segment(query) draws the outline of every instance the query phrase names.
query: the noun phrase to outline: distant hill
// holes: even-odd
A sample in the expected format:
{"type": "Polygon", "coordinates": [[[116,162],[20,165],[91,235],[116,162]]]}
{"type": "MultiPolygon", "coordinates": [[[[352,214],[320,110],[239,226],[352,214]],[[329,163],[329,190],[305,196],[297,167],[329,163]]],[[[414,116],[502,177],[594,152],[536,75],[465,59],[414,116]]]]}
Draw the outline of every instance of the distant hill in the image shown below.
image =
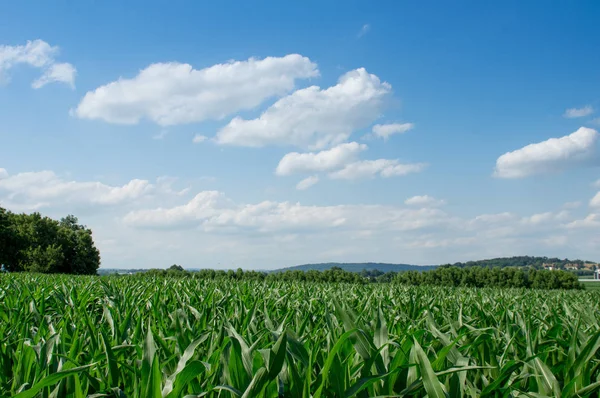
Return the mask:
{"type": "MultiPolygon", "coordinates": [[[[450,266],[463,267],[529,267],[540,269],[551,267],[557,269],[576,270],[581,275],[586,273],[593,273],[593,270],[600,264],[588,261],[529,256],[516,256],[512,257],[497,258],[440,265],[430,265],[422,266],[407,264],[375,263],[374,262],[356,263],[324,263],[306,264],[288,267],[272,270],[254,270],[260,272],[264,272],[307,271],[311,270],[324,271],[334,267],[338,267],[346,271],[353,272],[360,272],[364,270],[372,271],[377,270],[385,273],[390,272],[417,271],[429,271],[439,267],[446,267],[450,266]]],[[[116,269],[100,268],[97,274],[104,275],[119,273],[122,274],[145,272],[149,269],[116,269]]],[[[201,270],[201,268],[184,268],[188,271],[192,272],[201,270]]]]}
{"type": "Polygon", "coordinates": [[[363,270],[377,270],[388,273],[392,271],[396,272],[407,271],[428,271],[436,268],[438,266],[432,265],[422,266],[406,264],[374,263],[369,262],[367,263],[328,263],[306,264],[283,268],[272,271],[273,272],[298,271],[307,271],[311,270],[324,271],[334,267],[338,267],[346,271],[353,272],[360,272],[363,270]]]}
{"type": "Polygon", "coordinates": [[[593,269],[597,264],[589,261],[564,259],[544,257],[528,256],[516,256],[512,257],[507,257],[465,262],[463,263],[446,264],[441,266],[471,267],[475,266],[484,267],[531,267],[539,269],[546,267],[552,267],[562,269],[593,269]]]}

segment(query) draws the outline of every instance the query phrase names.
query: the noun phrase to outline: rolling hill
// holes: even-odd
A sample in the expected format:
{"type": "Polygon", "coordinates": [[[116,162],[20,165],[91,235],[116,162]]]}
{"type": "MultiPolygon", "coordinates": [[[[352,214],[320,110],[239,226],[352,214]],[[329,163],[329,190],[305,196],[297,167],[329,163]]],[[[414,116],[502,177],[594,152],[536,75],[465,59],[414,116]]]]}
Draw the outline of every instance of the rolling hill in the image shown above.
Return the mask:
{"type": "Polygon", "coordinates": [[[368,270],[374,270],[376,269],[383,272],[419,271],[427,271],[438,267],[434,265],[421,266],[406,264],[374,263],[369,262],[367,263],[326,263],[306,264],[283,268],[272,271],[273,272],[298,271],[307,271],[311,270],[324,271],[334,267],[338,267],[346,271],[355,272],[360,272],[365,269],[368,270]]]}
{"type": "Polygon", "coordinates": [[[445,264],[442,266],[469,267],[477,266],[482,267],[530,267],[539,269],[548,266],[552,266],[561,269],[565,268],[570,269],[594,269],[598,264],[590,261],[562,259],[536,256],[514,256],[512,257],[507,257],[473,261],[464,262],[464,263],[445,264]]]}

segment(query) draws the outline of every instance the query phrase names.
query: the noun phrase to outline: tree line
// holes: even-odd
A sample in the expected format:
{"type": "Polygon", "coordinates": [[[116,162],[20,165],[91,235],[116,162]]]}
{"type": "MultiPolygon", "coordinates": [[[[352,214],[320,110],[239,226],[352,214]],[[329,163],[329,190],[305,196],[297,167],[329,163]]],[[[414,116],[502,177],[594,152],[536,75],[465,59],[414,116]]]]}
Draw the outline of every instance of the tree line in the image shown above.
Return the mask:
{"type": "Polygon", "coordinates": [[[581,289],[581,285],[575,273],[559,270],[538,270],[534,268],[522,268],[514,267],[496,268],[472,266],[464,268],[458,267],[441,267],[431,271],[421,272],[410,271],[399,273],[395,276],[394,281],[399,283],[411,285],[426,285],[478,287],[522,288],[545,289],[581,289]]]}
{"type": "Polygon", "coordinates": [[[564,268],[565,266],[572,265],[582,266],[590,261],[564,259],[534,256],[512,256],[514,257],[509,257],[463,262],[459,262],[452,264],[445,264],[440,267],[462,267],[460,268],[477,266],[482,267],[531,267],[537,269],[543,269],[545,264],[551,264],[557,268],[564,268]]]}
{"type": "Polygon", "coordinates": [[[208,269],[190,272],[177,265],[173,265],[168,269],[155,269],[135,275],[150,276],[185,277],[204,279],[233,281],[242,280],[273,281],[327,283],[333,282],[344,283],[394,283],[406,285],[422,285],[464,287],[474,287],[552,289],[581,289],[582,287],[574,273],[558,270],[537,270],[533,268],[526,268],[508,267],[504,268],[476,267],[441,267],[433,270],[425,271],[382,272],[377,270],[364,270],[360,273],[352,272],[336,267],[323,271],[311,270],[307,271],[293,270],[282,272],[245,271],[241,269],[233,270],[216,270],[208,269]]]}
{"type": "Polygon", "coordinates": [[[80,224],[75,216],[70,215],[58,221],[44,216],[37,212],[30,214],[17,214],[0,207],[0,268],[6,271],[13,272],[25,271],[30,272],[76,274],[82,274],[95,275],[100,265],[100,254],[94,243],[91,230],[85,226],[80,224]]]}

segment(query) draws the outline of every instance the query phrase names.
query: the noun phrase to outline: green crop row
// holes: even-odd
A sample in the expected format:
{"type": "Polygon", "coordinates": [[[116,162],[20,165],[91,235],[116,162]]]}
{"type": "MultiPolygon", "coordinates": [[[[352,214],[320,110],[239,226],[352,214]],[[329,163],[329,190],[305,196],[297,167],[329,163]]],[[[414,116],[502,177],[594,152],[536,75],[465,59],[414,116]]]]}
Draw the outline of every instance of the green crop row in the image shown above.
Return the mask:
{"type": "Polygon", "coordinates": [[[147,398],[172,397],[465,397],[574,397],[597,396],[600,385],[600,293],[581,291],[548,291],[505,289],[477,289],[387,284],[364,285],[153,278],[62,276],[19,274],[0,274],[0,396],[31,397],[131,397],[147,398]]]}

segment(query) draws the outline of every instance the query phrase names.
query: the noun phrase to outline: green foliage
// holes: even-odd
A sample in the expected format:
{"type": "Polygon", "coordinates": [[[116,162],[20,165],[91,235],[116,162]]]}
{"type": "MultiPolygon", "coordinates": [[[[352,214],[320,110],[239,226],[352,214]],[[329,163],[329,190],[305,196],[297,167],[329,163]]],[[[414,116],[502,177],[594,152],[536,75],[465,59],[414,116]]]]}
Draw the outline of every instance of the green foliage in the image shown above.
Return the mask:
{"type": "Polygon", "coordinates": [[[550,270],[523,269],[512,267],[502,268],[474,267],[465,268],[455,267],[441,267],[434,270],[420,273],[412,271],[397,274],[394,281],[400,284],[466,287],[489,287],[512,288],[555,289],[582,289],[576,275],[572,273],[558,270],[550,270]]]}
{"type": "Polygon", "coordinates": [[[77,218],[71,215],[58,221],[42,216],[38,213],[26,214],[15,214],[0,208],[0,264],[8,271],[24,271],[46,273],[95,274],[100,264],[100,258],[99,251],[95,248],[91,230],[79,224],[77,218]]]}
{"type": "Polygon", "coordinates": [[[181,272],[185,270],[184,269],[182,266],[175,264],[168,268],[169,271],[177,271],[181,272]]]}
{"type": "Polygon", "coordinates": [[[18,246],[19,248],[18,236],[15,230],[15,226],[13,222],[13,214],[0,207],[0,265],[4,264],[7,270],[11,270],[10,266],[17,263],[18,259],[18,246]]]}
{"type": "Polygon", "coordinates": [[[391,272],[386,273],[376,270],[364,270],[360,273],[345,271],[337,266],[322,272],[313,270],[307,271],[291,271],[267,273],[258,271],[228,270],[203,270],[191,272],[176,265],[166,269],[152,269],[136,275],[140,277],[153,276],[217,280],[240,281],[245,280],[275,282],[339,283],[353,283],[357,284],[376,283],[397,283],[417,286],[422,285],[465,287],[491,287],[514,288],[555,289],[582,289],[575,274],[558,270],[552,271],[512,268],[493,268],[471,267],[464,268],[454,267],[443,267],[423,272],[409,271],[397,273],[391,272]]]}
{"type": "Polygon", "coordinates": [[[600,386],[600,292],[583,291],[468,288],[374,284],[316,283],[213,279],[142,276],[109,277],[50,275],[17,273],[0,275],[0,396],[33,397],[284,397],[486,397],[547,396],[568,398],[597,396],[600,386]]]}
{"type": "Polygon", "coordinates": [[[458,267],[471,267],[475,266],[480,267],[529,267],[539,269],[543,268],[544,264],[551,264],[555,267],[561,269],[570,264],[571,265],[583,266],[585,263],[589,263],[588,261],[553,258],[545,257],[523,256],[515,256],[513,257],[497,258],[491,259],[465,262],[465,263],[458,262],[460,263],[442,265],[442,267],[447,267],[451,266],[458,267]]]}

